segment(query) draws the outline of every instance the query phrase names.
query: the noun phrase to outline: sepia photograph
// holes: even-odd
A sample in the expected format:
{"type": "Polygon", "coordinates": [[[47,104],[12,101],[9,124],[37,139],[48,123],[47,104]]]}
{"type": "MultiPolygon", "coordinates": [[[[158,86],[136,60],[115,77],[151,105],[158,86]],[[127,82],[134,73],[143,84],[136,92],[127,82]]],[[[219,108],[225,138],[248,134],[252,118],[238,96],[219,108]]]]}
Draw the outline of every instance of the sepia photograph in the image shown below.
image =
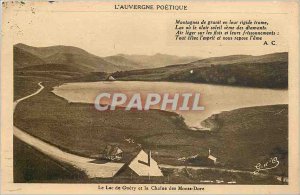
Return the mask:
{"type": "Polygon", "coordinates": [[[299,94],[298,45],[290,39],[292,34],[298,40],[298,31],[295,25],[298,20],[298,4],[294,1],[271,3],[267,1],[257,2],[239,2],[235,8],[224,8],[229,2],[154,2],[68,2],[44,1],[38,2],[8,1],[2,3],[2,31],[1,94],[2,116],[1,120],[2,154],[2,183],[8,194],[29,193],[34,194],[40,192],[37,186],[42,185],[48,190],[52,184],[64,184],[52,193],[80,193],[74,190],[82,184],[90,184],[85,193],[211,193],[242,192],[247,189],[254,194],[258,188],[269,193],[295,193],[299,190],[298,141],[299,94]],[[222,192],[222,186],[227,187],[232,190],[222,192]],[[258,7],[255,13],[248,9],[258,7]]]}
{"type": "Polygon", "coordinates": [[[119,54],[106,57],[95,56],[80,48],[67,46],[34,47],[19,43],[14,46],[14,182],[70,182],[169,183],[212,183],[243,184],[288,184],[288,52],[283,52],[257,56],[247,55],[233,55],[200,59],[193,57],[181,57],[164,54],[156,54],[151,56],[119,54]],[[197,99],[199,107],[204,104],[204,110],[192,110],[193,106],[184,110],[172,110],[172,105],[182,106],[184,99],[179,97],[185,95],[188,102],[193,104],[197,92],[204,93],[197,99]],[[94,103],[97,98],[102,110],[97,110],[94,103]],[[96,95],[104,93],[111,94],[99,99],[96,95]],[[147,103],[152,105],[149,109],[145,109],[147,103]],[[163,104],[167,104],[166,109],[162,109],[163,104]],[[151,67],[145,68],[149,62],[151,67]],[[135,93],[140,95],[137,99],[135,93]]]}

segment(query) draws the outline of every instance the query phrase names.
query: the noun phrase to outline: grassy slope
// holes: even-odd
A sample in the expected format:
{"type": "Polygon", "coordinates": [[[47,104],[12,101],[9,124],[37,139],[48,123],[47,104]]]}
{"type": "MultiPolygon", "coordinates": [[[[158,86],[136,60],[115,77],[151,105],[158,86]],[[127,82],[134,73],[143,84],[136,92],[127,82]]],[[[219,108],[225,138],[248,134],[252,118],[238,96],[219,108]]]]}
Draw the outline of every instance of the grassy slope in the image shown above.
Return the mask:
{"type": "Polygon", "coordinates": [[[14,56],[13,61],[14,59],[14,65],[15,69],[17,67],[22,68],[28,66],[36,65],[45,63],[42,59],[22,49],[15,47],[14,48],[14,56]]]}
{"type": "Polygon", "coordinates": [[[37,182],[41,183],[45,182],[50,183],[55,182],[53,183],[68,182],[75,182],[80,180],[87,179],[84,173],[68,165],[53,160],[44,155],[38,151],[27,145],[18,139],[14,138],[14,182],[17,183],[37,182]]]}
{"type": "Polygon", "coordinates": [[[37,82],[50,82],[58,84],[58,83],[71,82],[89,82],[103,80],[107,78],[109,74],[104,72],[93,72],[85,74],[71,71],[70,67],[66,66],[62,66],[53,64],[46,66],[33,66],[15,70],[14,75],[14,100],[24,97],[32,93],[38,89],[37,82]]]}
{"type": "Polygon", "coordinates": [[[225,85],[244,86],[270,88],[288,88],[288,64],[287,53],[277,53],[261,56],[230,56],[214,58],[209,58],[188,64],[167,66],[161,68],[125,71],[119,71],[114,73],[113,76],[119,80],[136,80],[159,81],[165,81],[188,82],[218,84],[225,85]],[[193,73],[189,72],[193,69],[193,73]]]}
{"type": "Polygon", "coordinates": [[[220,84],[240,86],[258,87],[267,88],[287,88],[288,82],[288,72],[287,65],[284,61],[280,63],[264,63],[258,64],[258,63],[223,65],[208,67],[199,68],[195,69],[193,74],[187,71],[181,72],[177,72],[168,76],[167,80],[172,81],[179,81],[201,83],[205,83],[220,84]]]}
{"type": "Polygon", "coordinates": [[[153,69],[149,69],[128,71],[123,71],[116,72],[112,75],[119,80],[136,80],[159,81],[191,82],[198,83],[206,83],[226,85],[243,86],[255,87],[270,88],[287,88],[288,84],[288,79],[287,75],[288,71],[287,63],[283,62],[279,62],[275,63],[254,63],[256,64],[247,63],[212,66],[208,67],[196,67],[195,65],[185,66],[180,65],[176,66],[153,69]],[[189,72],[193,70],[192,74],[189,72]]]}
{"type": "Polygon", "coordinates": [[[210,117],[207,121],[211,120],[210,122],[219,124],[215,134],[218,139],[218,145],[224,147],[220,147],[215,151],[219,153],[218,157],[222,162],[222,159],[227,159],[227,163],[232,165],[233,168],[246,167],[248,163],[254,165],[260,162],[266,162],[266,158],[277,157],[281,159],[280,166],[277,170],[272,170],[271,172],[275,171],[276,173],[283,172],[287,173],[287,169],[286,165],[288,160],[287,156],[288,148],[288,105],[275,105],[273,106],[268,106],[244,108],[221,113],[215,117],[210,117]]]}
{"type": "Polygon", "coordinates": [[[38,95],[19,104],[15,112],[15,124],[23,129],[28,131],[32,134],[57,145],[85,155],[96,154],[103,150],[107,143],[119,143],[124,147],[131,151],[135,149],[136,145],[131,145],[124,143],[124,138],[133,137],[138,143],[147,137],[163,133],[160,129],[165,129],[164,132],[168,134],[177,134],[180,130],[185,128],[184,124],[178,121],[178,115],[171,113],[158,111],[140,112],[135,111],[131,112],[118,111],[112,112],[102,112],[96,111],[93,105],[81,104],[69,104],[64,100],[56,96],[50,92],[51,88],[47,88],[38,95]],[[24,114],[29,111],[32,114],[24,114]]]}
{"type": "Polygon", "coordinates": [[[279,184],[279,182],[270,177],[252,177],[247,174],[222,172],[215,171],[198,171],[188,170],[189,175],[185,169],[180,171],[163,169],[165,177],[152,178],[135,176],[131,177],[119,175],[114,178],[102,179],[98,178],[92,179],[88,179],[83,172],[63,163],[55,161],[49,158],[33,148],[25,144],[21,141],[15,138],[14,139],[14,182],[19,183],[96,183],[139,183],[137,184],[146,183],[175,183],[179,184],[192,183],[199,183],[200,180],[214,180],[222,178],[226,183],[232,179],[236,180],[240,184],[279,184]]]}

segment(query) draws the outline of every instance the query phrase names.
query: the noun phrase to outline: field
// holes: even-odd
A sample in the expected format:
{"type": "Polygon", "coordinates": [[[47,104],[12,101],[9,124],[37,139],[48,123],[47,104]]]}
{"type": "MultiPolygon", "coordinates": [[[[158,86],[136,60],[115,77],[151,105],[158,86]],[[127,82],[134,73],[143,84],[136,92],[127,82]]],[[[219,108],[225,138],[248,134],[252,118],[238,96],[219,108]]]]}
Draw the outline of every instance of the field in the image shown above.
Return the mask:
{"type": "Polygon", "coordinates": [[[224,182],[219,184],[225,184],[233,180],[240,184],[280,184],[281,182],[270,176],[252,176],[248,174],[224,172],[208,170],[199,170],[197,171],[189,169],[183,169],[179,170],[171,169],[162,169],[165,177],[143,177],[118,175],[114,178],[102,179],[100,178],[88,179],[84,173],[66,164],[52,160],[38,151],[19,140],[14,137],[14,177],[16,183],[60,183],[132,183],[159,184],[157,183],[186,184],[208,183],[206,181],[211,181],[214,183],[219,180],[224,182]]]}
{"type": "Polygon", "coordinates": [[[243,173],[236,173],[224,172],[209,170],[201,170],[183,169],[179,170],[173,169],[162,169],[165,177],[143,177],[118,175],[113,178],[102,179],[100,178],[88,179],[84,173],[66,164],[52,160],[38,151],[19,140],[14,137],[14,177],[16,183],[60,183],[126,183],[163,184],[161,183],[169,184],[200,184],[198,183],[214,184],[218,181],[222,181],[224,182],[219,184],[226,184],[231,181],[235,181],[239,184],[262,184],[266,185],[271,184],[280,184],[282,183],[271,176],[253,176],[243,173]],[[213,183],[206,183],[210,181],[213,183]]]}

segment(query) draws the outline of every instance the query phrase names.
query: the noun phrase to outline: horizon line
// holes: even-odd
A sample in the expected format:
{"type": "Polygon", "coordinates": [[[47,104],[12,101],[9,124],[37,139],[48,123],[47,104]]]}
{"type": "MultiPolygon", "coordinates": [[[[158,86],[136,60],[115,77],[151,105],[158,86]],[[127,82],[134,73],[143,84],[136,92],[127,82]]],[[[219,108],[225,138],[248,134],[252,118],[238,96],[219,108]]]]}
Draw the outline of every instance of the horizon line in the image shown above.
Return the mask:
{"type": "Polygon", "coordinates": [[[125,53],[118,53],[107,55],[102,56],[102,55],[95,54],[80,47],[71,45],[60,45],[42,46],[34,46],[19,42],[12,45],[15,46],[19,44],[25,45],[30,47],[39,48],[58,47],[72,47],[77,48],[83,50],[88,53],[102,58],[115,56],[124,55],[128,55],[145,56],[149,56],[162,55],[166,55],[178,57],[193,57],[201,59],[213,58],[218,57],[235,56],[239,55],[244,56],[260,56],[272,54],[281,53],[288,53],[288,51],[281,51],[268,53],[256,55],[247,54],[243,53],[239,53],[227,55],[222,55],[206,57],[193,55],[179,55],[167,53],[163,53],[159,52],[151,54],[145,54],[137,53],[133,54],[125,53]]]}

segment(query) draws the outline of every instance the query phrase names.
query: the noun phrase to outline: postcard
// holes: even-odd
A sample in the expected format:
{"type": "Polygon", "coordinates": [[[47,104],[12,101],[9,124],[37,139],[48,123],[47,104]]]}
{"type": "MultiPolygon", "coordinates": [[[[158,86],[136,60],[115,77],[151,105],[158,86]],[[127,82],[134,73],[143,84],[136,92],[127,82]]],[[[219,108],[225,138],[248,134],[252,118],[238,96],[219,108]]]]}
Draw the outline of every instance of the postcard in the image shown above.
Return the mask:
{"type": "Polygon", "coordinates": [[[52,1],[2,1],[1,91],[1,193],[6,194],[299,194],[299,13],[299,1],[81,1],[52,1]]]}

